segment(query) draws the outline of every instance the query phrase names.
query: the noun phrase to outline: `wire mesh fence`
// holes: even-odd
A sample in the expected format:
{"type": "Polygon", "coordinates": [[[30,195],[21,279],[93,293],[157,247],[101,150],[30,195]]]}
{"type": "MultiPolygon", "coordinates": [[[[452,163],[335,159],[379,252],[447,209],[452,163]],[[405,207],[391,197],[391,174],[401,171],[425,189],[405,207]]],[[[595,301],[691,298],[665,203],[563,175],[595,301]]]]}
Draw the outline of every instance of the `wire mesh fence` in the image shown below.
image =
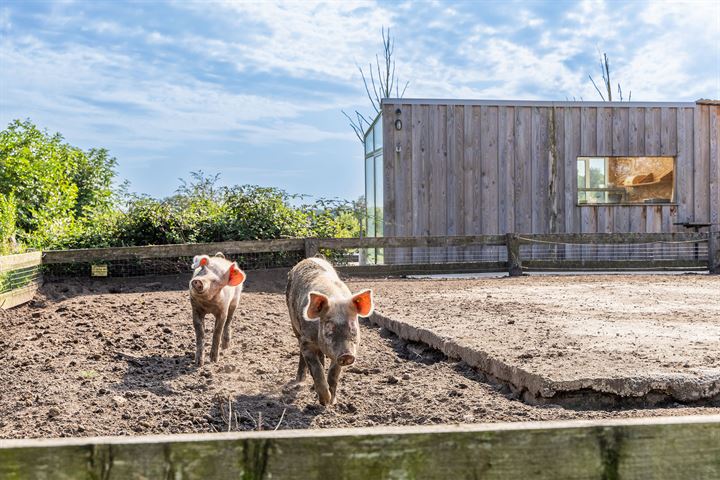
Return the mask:
{"type": "Polygon", "coordinates": [[[634,269],[681,268],[693,269],[705,267],[708,261],[709,249],[707,239],[698,239],[675,241],[659,241],[640,243],[581,244],[536,240],[523,236],[519,254],[525,268],[548,266],[561,269],[565,266],[571,268],[580,265],[594,264],[598,268],[606,267],[634,269]]]}
{"type": "MultiPolygon", "coordinates": [[[[51,264],[44,265],[43,270],[46,278],[51,279],[66,277],[85,277],[96,276],[119,277],[130,277],[183,274],[192,272],[192,256],[171,257],[142,259],[128,259],[116,260],[51,264]]],[[[228,260],[236,261],[243,270],[253,270],[286,267],[290,267],[304,258],[304,251],[293,250],[291,251],[231,254],[224,255],[228,260]]]]}
{"type": "Polygon", "coordinates": [[[384,264],[401,265],[460,263],[507,262],[507,248],[502,245],[468,245],[469,246],[435,247],[392,247],[359,249],[358,254],[361,264],[376,265],[384,264]]]}
{"type": "Polygon", "coordinates": [[[35,265],[16,269],[4,272],[0,272],[0,294],[2,294],[25,287],[38,281],[42,274],[42,269],[40,265],[35,265]]]}
{"type": "Polygon", "coordinates": [[[623,268],[622,261],[628,269],[680,268],[697,269],[707,265],[709,256],[708,235],[646,234],[552,234],[545,235],[514,234],[459,237],[402,237],[351,239],[298,239],[280,240],[283,244],[260,242],[144,247],[137,247],[138,253],[115,249],[94,249],[86,251],[47,252],[48,258],[41,268],[20,269],[7,278],[1,278],[0,287],[7,290],[34,279],[41,272],[46,278],[103,276],[114,277],[133,277],[191,273],[192,252],[201,251],[208,253],[225,249],[241,253],[226,253],[227,258],[237,262],[245,270],[291,267],[304,258],[320,253],[337,267],[365,267],[377,273],[400,273],[403,266],[414,272],[427,266],[428,270],[459,271],[504,271],[511,270],[508,260],[508,250],[514,248],[512,258],[520,258],[524,270],[543,269],[623,268]],[[263,248],[275,251],[257,252],[263,248]]]}

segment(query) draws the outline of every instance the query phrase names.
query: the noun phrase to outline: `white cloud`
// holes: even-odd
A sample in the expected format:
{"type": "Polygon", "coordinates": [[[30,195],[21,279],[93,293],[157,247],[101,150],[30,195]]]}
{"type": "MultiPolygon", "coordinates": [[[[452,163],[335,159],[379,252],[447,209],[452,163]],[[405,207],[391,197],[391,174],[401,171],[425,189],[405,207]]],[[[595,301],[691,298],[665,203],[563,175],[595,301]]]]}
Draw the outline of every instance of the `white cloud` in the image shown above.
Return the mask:
{"type": "Polygon", "coordinates": [[[355,79],[355,62],[363,64],[374,56],[378,46],[381,26],[389,27],[393,24],[394,11],[379,6],[374,2],[347,1],[343,2],[285,1],[281,2],[225,2],[210,5],[193,3],[179,4],[205,17],[221,17],[225,20],[234,18],[239,30],[250,24],[260,25],[263,33],[255,33],[250,41],[230,41],[218,38],[206,39],[194,37],[192,43],[186,42],[237,65],[240,70],[249,64],[254,71],[269,72],[279,70],[292,77],[326,78],[345,81],[355,79]]]}
{"type": "Polygon", "coordinates": [[[281,126],[285,131],[256,125],[295,119],[307,112],[327,109],[328,105],[323,102],[300,99],[292,101],[249,93],[234,93],[219,85],[199,80],[191,76],[142,62],[130,55],[82,45],[54,48],[34,37],[25,36],[2,41],[3,67],[14,75],[0,75],[0,86],[3,93],[2,121],[6,122],[15,117],[43,117],[49,129],[57,129],[96,144],[109,144],[102,136],[106,134],[117,144],[125,147],[166,148],[178,142],[206,139],[234,140],[232,132],[253,132],[246,138],[259,143],[270,143],[280,140],[311,142],[334,138],[339,135],[296,121],[281,126]]]}

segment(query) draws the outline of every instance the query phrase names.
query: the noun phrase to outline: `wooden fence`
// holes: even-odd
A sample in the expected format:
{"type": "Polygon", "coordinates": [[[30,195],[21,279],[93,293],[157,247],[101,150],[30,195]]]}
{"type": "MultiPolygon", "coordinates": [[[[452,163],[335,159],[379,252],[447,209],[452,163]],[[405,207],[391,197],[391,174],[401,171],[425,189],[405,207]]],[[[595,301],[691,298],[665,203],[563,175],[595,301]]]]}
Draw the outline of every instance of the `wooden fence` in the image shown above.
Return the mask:
{"type": "Polygon", "coordinates": [[[430,426],[418,427],[384,427],[317,430],[295,430],[158,436],[20,440],[0,440],[0,478],[11,480],[18,479],[195,479],[481,479],[531,478],[536,479],[715,479],[720,478],[720,415],[637,419],[430,426]]]}
{"type": "Polygon", "coordinates": [[[40,251],[14,255],[0,256],[0,308],[5,309],[11,308],[31,300],[37,291],[42,282],[42,275],[40,267],[42,263],[42,252],[38,252],[40,251]]]}
{"type": "Polygon", "coordinates": [[[351,275],[393,275],[508,271],[511,276],[520,275],[525,270],[599,270],[618,271],[644,269],[706,269],[714,273],[720,272],[720,254],[717,234],[699,233],[624,233],[602,234],[509,234],[501,235],[440,236],[410,237],[277,239],[252,241],[231,241],[215,243],[84,249],[36,252],[0,257],[0,275],[18,272],[25,274],[32,270],[39,273],[25,284],[19,283],[7,291],[0,290],[0,307],[9,308],[31,299],[42,279],[39,275],[40,265],[85,264],[119,261],[188,257],[220,251],[230,255],[282,252],[298,252],[307,258],[323,251],[378,248],[411,250],[420,248],[459,249],[471,247],[504,247],[507,252],[507,260],[497,257],[493,260],[477,261],[461,261],[443,260],[430,263],[392,263],[377,265],[356,265],[338,266],[339,270],[351,275]],[[569,246],[628,245],[651,244],[708,244],[706,258],[645,260],[623,260],[583,258],[577,259],[556,258],[552,259],[523,258],[521,246],[551,245],[565,248],[569,246]]]}

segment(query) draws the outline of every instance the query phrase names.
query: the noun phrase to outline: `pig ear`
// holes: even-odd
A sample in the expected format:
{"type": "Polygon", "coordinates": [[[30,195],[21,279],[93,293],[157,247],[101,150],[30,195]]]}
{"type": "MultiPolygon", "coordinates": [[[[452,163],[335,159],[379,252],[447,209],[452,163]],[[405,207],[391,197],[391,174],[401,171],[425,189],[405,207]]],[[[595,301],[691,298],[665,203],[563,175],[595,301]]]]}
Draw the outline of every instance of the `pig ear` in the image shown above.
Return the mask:
{"type": "Polygon", "coordinates": [[[328,297],[320,293],[316,292],[310,292],[308,295],[308,303],[306,309],[305,307],[304,316],[307,320],[311,320],[318,319],[323,311],[325,311],[328,307],[329,301],[328,297]]]}
{"type": "Polygon", "coordinates": [[[206,265],[209,261],[209,257],[206,255],[198,255],[193,258],[192,268],[195,269],[206,265]]]}
{"type": "Polygon", "coordinates": [[[239,268],[237,264],[233,262],[230,266],[229,271],[229,279],[228,284],[231,286],[236,286],[241,284],[245,281],[246,277],[245,273],[239,268]]]}
{"type": "Polygon", "coordinates": [[[359,316],[364,317],[370,316],[373,312],[374,307],[373,300],[373,293],[371,289],[367,289],[360,292],[356,294],[352,297],[352,303],[357,312],[359,316]]]}

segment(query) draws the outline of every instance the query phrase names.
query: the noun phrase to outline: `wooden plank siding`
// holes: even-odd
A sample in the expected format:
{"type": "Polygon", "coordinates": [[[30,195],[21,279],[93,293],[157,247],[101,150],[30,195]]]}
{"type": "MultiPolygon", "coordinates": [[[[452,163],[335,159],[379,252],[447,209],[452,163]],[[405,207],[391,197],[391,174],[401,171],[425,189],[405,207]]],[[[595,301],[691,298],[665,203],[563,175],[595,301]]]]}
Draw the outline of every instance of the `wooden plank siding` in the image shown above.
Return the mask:
{"type": "Polygon", "coordinates": [[[446,479],[484,478],[585,479],[711,479],[720,477],[720,415],[703,416],[454,425],[291,430],[202,434],[12,440],[0,440],[0,478],[17,479],[63,478],[69,480],[94,478],[107,480],[172,478],[295,479],[333,478],[353,480],[403,478],[446,479]]]}
{"type": "MultiPolygon", "coordinates": [[[[465,235],[519,233],[537,233],[684,232],[675,222],[717,222],[720,215],[719,119],[720,105],[679,103],[675,104],[607,103],[557,102],[552,105],[528,102],[431,102],[412,101],[386,105],[387,122],[394,123],[396,107],[402,110],[403,130],[386,129],[385,156],[396,155],[396,147],[400,144],[399,158],[384,163],[394,181],[386,183],[399,191],[393,195],[386,195],[386,220],[397,235],[465,235]],[[659,156],[675,157],[674,202],[666,205],[577,205],[577,158],[581,156],[659,156]]],[[[448,250],[448,258],[471,260],[474,255],[468,247],[448,250]]],[[[594,253],[593,246],[566,246],[562,254],[584,251],[594,253]]],[[[663,256],[674,250],[666,245],[656,253],[663,256]]],[[[633,246],[639,253],[645,246],[633,246]]]]}

